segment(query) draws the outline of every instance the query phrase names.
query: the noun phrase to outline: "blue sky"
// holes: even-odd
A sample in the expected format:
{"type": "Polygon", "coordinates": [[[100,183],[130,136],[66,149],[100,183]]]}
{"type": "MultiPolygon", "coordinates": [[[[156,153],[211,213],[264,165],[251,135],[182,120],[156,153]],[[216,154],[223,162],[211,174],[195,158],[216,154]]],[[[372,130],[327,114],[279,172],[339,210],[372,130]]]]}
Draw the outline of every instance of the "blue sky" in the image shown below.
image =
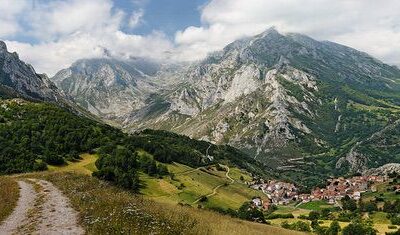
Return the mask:
{"type": "Polygon", "coordinates": [[[208,2],[205,0],[153,0],[141,1],[141,3],[136,3],[131,0],[117,0],[115,3],[115,7],[123,10],[128,13],[142,8],[144,12],[142,22],[136,27],[134,29],[124,28],[126,32],[138,34],[148,34],[155,30],[164,32],[169,38],[173,39],[176,31],[184,29],[189,26],[201,26],[200,17],[200,8],[208,2]]]}
{"type": "MultiPolygon", "coordinates": [[[[175,34],[178,30],[182,30],[189,26],[200,26],[201,9],[209,0],[130,0],[114,0],[113,11],[122,10],[128,15],[135,11],[143,10],[143,14],[138,25],[132,29],[126,25],[122,25],[121,30],[127,33],[143,35],[149,34],[153,31],[159,31],[165,33],[169,39],[173,40],[175,34]]],[[[33,43],[33,44],[41,42],[36,38],[26,34],[17,34],[5,38],[12,39],[22,42],[33,43]]],[[[37,5],[45,3],[51,4],[52,0],[31,0],[30,4],[30,8],[34,11],[37,5]]],[[[29,27],[29,22],[21,18],[20,20],[20,24],[25,27],[29,27]]]]}
{"type": "Polygon", "coordinates": [[[161,60],[190,61],[199,60],[206,57],[208,53],[219,50],[232,41],[248,36],[253,36],[273,26],[282,33],[291,32],[302,33],[319,40],[329,40],[349,46],[368,53],[387,63],[400,65],[400,0],[385,0],[385,4],[375,0],[334,1],[330,0],[160,0],[0,0],[0,40],[5,41],[10,51],[16,51],[24,61],[32,64],[38,72],[52,75],[59,70],[69,66],[78,59],[104,57],[106,49],[113,56],[120,59],[136,56],[148,57],[161,60]]]}

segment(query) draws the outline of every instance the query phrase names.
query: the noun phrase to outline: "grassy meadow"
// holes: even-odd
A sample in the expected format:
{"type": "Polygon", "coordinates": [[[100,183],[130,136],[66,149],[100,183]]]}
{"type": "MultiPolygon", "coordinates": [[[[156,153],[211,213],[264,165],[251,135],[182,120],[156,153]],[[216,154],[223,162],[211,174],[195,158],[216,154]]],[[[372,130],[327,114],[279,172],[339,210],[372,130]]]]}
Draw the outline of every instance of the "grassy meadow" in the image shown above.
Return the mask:
{"type": "Polygon", "coordinates": [[[11,214],[17,203],[19,195],[19,189],[18,185],[16,181],[10,177],[4,176],[0,176],[0,223],[3,221],[11,214]]]}
{"type": "Polygon", "coordinates": [[[134,194],[116,187],[108,183],[86,175],[73,173],[72,172],[52,172],[38,173],[26,175],[26,177],[33,177],[42,178],[53,183],[70,198],[72,204],[75,209],[80,212],[81,218],[80,222],[89,234],[193,234],[283,234],[281,235],[302,234],[297,232],[283,229],[278,227],[245,221],[218,214],[211,211],[175,204],[158,202],[148,199],[144,196],[134,194]]]}
{"type": "Polygon", "coordinates": [[[244,182],[240,181],[240,176],[250,178],[247,174],[236,168],[230,168],[229,176],[236,181],[232,182],[226,176],[226,171],[219,171],[214,167],[191,168],[181,164],[176,163],[172,164],[167,164],[168,170],[175,176],[158,179],[142,174],[140,178],[147,187],[142,189],[141,193],[147,197],[161,202],[174,203],[180,202],[184,204],[192,204],[199,198],[213,193],[214,189],[219,186],[216,194],[208,197],[207,201],[195,203],[205,208],[210,208],[217,207],[225,209],[237,209],[245,202],[251,200],[253,196],[267,197],[261,191],[250,189],[244,182]]]}
{"type": "MultiPolygon", "coordinates": [[[[292,213],[295,218],[285,219],[278,218],[269,220],[271,225],[260,224],[229,217],[209,210],[200,209],[197,207],[208,208],[216,207],[236,209],[254,196],[266,197],[259,191],[250,189],[244,182],[251,179],[249,175],[237,168],[231,167],[228,175],[233,179],[233,183],[226,175],[226,169],[218,169],[214,166],[193,168],[177,163],[167,164],[168,170],[174,175],[161,178],[156,178],[140,173],[140,179],[145,186],[140,190],[140,194],[134,194],[126,190],[118,188],[107,182],[91,177],[91,173],[96,170],[95,163],[98,155],[83,154],[80,161],[70,162],[63,166],[56,167],[51,166],[47,172],[29,174],[17,176],[23,178],[27,177],[42,178],[52,182],[69,197],[73,206],[81,215],[80,222],[89,234],[119,234],[123,233],[134,234],[274,234],[301,234],[301,233],[280,228],[283,221],[291,223],[301,220],[310,223],[310,221],[298,218],[302,215],[307,215],[313,210],[319,211],[333,206],[323,201],[315,201],[298,205],[292,204],[279,206],[273,213],[280,214],[292,213]],[[220,185],[215,194],[211,196],[204,202],[195,202],[199,197],[210,194],[220,185]]],[[[18,196],[18,187],[15,181],[9,177],[0,177],[0,186],[6,190],[0,191],[0,221],[10,214],[18,196]]],[[[389,229],[390,222],[382,211],[364,215],[373,221],[379,235],[396,229],[389,229]]],[[[363,194],[363,200],[370,200],[381,193],[388,185],[380,185],[377,192],[363,194]]],[[[328,220],[320,220],[321,226],[329,226],[332,221],[328,220]]],[[[349,224],[348,222],[338,222],[342,228],[349,224]]]]}

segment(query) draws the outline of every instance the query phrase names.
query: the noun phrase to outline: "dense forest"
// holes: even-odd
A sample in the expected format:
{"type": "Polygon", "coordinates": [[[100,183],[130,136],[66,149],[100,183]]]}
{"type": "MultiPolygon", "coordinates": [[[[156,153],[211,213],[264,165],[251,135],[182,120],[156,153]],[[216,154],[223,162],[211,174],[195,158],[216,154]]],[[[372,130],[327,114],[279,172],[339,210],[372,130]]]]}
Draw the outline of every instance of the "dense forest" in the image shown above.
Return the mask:
{"type": "Polygon", "coordinates": [[[123,134],[119,131],[106,125],[98,123],[89,119],[77,116],[67,111],[50,104],[42,103],[34,103],[21,100],[4,100],[0,102],[0,173],[7,174],[33,171],[46,169],[46,164],[60,165],[64,163],[66,159],[70,160],[75,158],[79,158],[80,153],[91,151],[109,142],[110,140],[122,138],[123,134]]]}

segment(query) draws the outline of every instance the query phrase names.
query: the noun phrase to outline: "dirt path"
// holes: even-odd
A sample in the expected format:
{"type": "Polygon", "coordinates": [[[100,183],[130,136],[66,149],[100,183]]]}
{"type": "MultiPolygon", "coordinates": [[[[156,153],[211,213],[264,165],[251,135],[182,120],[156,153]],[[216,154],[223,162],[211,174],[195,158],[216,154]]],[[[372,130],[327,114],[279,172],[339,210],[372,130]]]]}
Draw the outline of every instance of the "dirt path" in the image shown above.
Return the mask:
{"type": "Polygon", "coordinates": [[[34,200],[37,196],[35,191],[32,185],[23,181],[17,181],[20,189],[20,193],[19,191],[20,196],[15,209],[11,215],[0,225],[0,235],[12,234],[17,232],[19,226],[24,226],[28,220],[28,210],[34,206],[34,200]]]}
{"type": "Polygon", "coordinates": [[[229,176],[230,168],[227,166],[225,165],[221,165],[223,166],[227,169],[226,176],[230,181],[231,179],[231,183],[230,184],[234,183],[236,181],[229,176]]]}
{"type": "Polygon", "coordinates": [[[17,181],[20,185],[20,198],[17,206],[12,214],[0,228],[0,235],[13,234],[48,234],[79,235],[85,233],[82,227],[78,226],[78,213],[71,207],[68,199],[55,187],[49,182],[42,180],[34,179],[30,179],[26,182],[22,181],[17,181]]]}
{"type": "MultiPolygon", "coordinates": [[[[221,184],[213,188],[213,192],[209,194],[205,195],[206,198],[207,196],[207,198],[215,195],[216,193],[217,195],[217,190],[221,187],[225,185],[225,183],[221,184]]],[[[227,170],[227,171],[225,175],[229,180],[230,180],[232,181],[228,184],[231,184],[235,182],[236,181],[229,176],[230,169],[229,167],[225,165],[220,165],[226,168],[227,170]]],[[[192,203],[192,204],[196,204],[197,203],[201,200],[203,196],[202,196],[192,203]]]]}

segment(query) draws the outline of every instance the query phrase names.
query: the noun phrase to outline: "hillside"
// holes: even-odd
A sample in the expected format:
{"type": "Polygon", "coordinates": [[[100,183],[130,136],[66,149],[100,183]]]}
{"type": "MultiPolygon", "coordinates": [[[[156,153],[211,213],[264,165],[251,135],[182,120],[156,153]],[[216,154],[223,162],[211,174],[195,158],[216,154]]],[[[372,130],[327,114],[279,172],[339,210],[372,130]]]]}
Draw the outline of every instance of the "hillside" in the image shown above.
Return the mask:
{"type": "MultiPolygon", "coordinates": [[[[151,176],[141,171],[139,177],[143,187],[140,188],[140,194],[149,199],[160,202],[174,205],[179,203],[190,206],[217,210],[221,209],[225,210],[230,209],[236,210],[244,203],[255,197],[267,198],[261,191],[249,188],[246,182],[252,181],[252,177],[247,172],[235,167],[229,167],[225,165],[218,168],[216,164],[212,164],[201,167],[194,168],[175,162],[166,165],[166,166],[171,175],[160,177],[151,176]],[[208,196],[206,201],[199,201],[204,196],[208,196]]],[[[59,172],[63,173],[67,172],[79,174],[89,175],[98,170],[95,163],[98,158],[98,154],[81,154],[82,160],[71,162],[63,166],[49,166],[49,172],[59,172]]],[[[139,156],[143,157],[145,155],[152,157],[149,153],[139,149],[139,156]]]]}
{"type": "MultiPolygon", "coordinates": [[[[65,193],[77,211],[84,215],[92,213],[97,216],[107,212],[104,208],[117,208],[127,202],[139,203],[140,210],[149,210],[150,216],[161,223],[171,224],[171,231],[166,234],[183,229],[194,231],[208,229],[215,232],[222,226],[237,227],[238,231],[248,230],[256,235],[262,231],[285,231],[278,228],[244,222],[220,215],[216,212],[194,211],[191,207],[201,207],[213,210],[235,210],[255,196],[263,196],[261,192],[249,188],[244,184],[244,180],[251,180],[250,173],[266,175],[261,165],[233,147],[214,145],[205,141],[199,141],[164,131],[146,130],[129,136],[114,128],[74,114],[67,110],[48,103],[27,101],[20,99],[0,100],[0,127],[1,159],[0,166],[1,174],[9,174],[36,171],[44,171],[48,169],[49,173],[37,173],[26,176],[29,180],[24,179],[20,193],[34,194],[32,187],[39,187],[38,194],[43,187],[49,193],[48,184],[32,179],[38,177],[51,181],[65,193]],[[84,195],[98,195],[98,200],[105,200],[101,211],[82,211],[81,199],[75,198],[78,189],[84,195]],[[187,213],[195,221],[202,221],[212,217],[223,224],[211,224],[209,229],[202,225],[195,229],[182,224],[179,216],[188,217],[187,213]],[[159,214],[158,211],[167,208],[180,212],[174,216],[159,214]],[[81,187],[85,181],[97,190],[102,189],[101,193],[92,193],[88,185],[81,187]],[[123,195],[120,202],[110,195],[116,193],[115,189],[123,195]],[[106,181],[100,181],[94,177],[89,176],[96,171],[94,175],[106,181]],[[147,200],[136,199],[141,193],[147,200]],[[208,200],[199,201],[204,195],[208,200]],[[98,153],[80,155],[85,152],[98,153]],[[177,206],[178,203],[190,206],[177,206]],[[118,189],[113,185],[126,189],[118,189]],[[108,188],[112,191],[108,194],[108,188]]],[[[5,186],[10,195],[15,195],[15,183],[5,178],[5,186]]],[[[126,221],[124,229],[137,228],[144,220],[126,221]]],[[[82,223],[86,226],[87,231],[95,233],[104,227],[98,228],[84,219],[82,223]]],[[[5,209],[3,219],[9,214],[12,208],[6,207],[0,203],[0,207],[5,209]]],[[[52,220],[57,223],[57,218],[51,218],[47,214],[39,220],[52,220]]],[[[112,223],[106,225],[108,230],[119,229],[112,223]]],[[[11,207],[14,202],[7,195],[0,195],[10,202],[11,207]]],[[[33,226],[23,227],[24,231],[33,231],[33,226]]],[[[53,195],[62,198],[57,191],[53,195]]],[[[137,234],[145,231],[137,229],[137,234]]]]}
{"type": "Polygon", "coordinates": [[[154,155],[155,160],[166,163],[176,162],[185,164],[191,167],[205,166],[209,164],[222,163],[240,167],[254,173],[265,174],[261,165],[233,147],[214,145],[204,141],[199,141],[168,132],[147,130],[139,133],[129,135],[123,133],[119,130],[107,125],[99,123],[90,119],[76,115],[67,110],[48,103],[36,103],[18,99],[12,100],[0,100],[0,140],[1,146],[0,173],[15,173],[46,169],[46,163],[54,165],[62,165],[67,160],[78,160],[80,153],[98,151],[104,155],[115,154],[115,150],[122,147],[134,152],[138,149],[143,149],[154,155]]]}
{"type": "MultiPolygon", "coordinates": [[[[92,177],[79,174],[65,173],[43,173],[39,174],[30,174],[21,176],[14,180],[22,181],[27,178],[45,180],[51,183],[61,191],[65,196],[69,198],[72,208],[80,214],[79,221],[79,225],[82,226],[87,234],[121,233],[138,234],[224,234],[228,231],[232,234],[303,234],[297,232],[284,229],[278,227],[244,221],[233,218],[209,211],[184,206],[161,203],[152,201],[118,188],[92,177]]],[[[35,224],[28,229],[35,231],[35,224]]],[[[40,208],[33,208],[40,214],[40,208]]],[[[3,201],[0,201],[1,208],[3,201]]],[[[34,181],[30,183],[36,184],[34,181]]],[[[38,203],[46,203],[46,201],[38,203]]]]}
{"type": "MultiPolygon", "coordinates": [[[[222,50],[211,54],[204,60],[192,64],[153,66],[152,73],[145,72],[144,68],[131,61],[117,61],[113,59],[80,61],[53,78],[66,93],[79,100],[88,95],[82,89],[93,88],[94,92],[111,94],[115,86],[119,87],[117,93],[126,89],[140,92],[125,101],[135,104],[138,98],[141,104],[126,110],[113,109],[111,117],[99,112],[101,117],[131,132],[148,128],[167,130],[219,144],[228,144],[242,150],[255,159],[271,168],[282,177],[312,185],[329,176],[355,173],[384,164],[398,161],[398,144],[393,134],[398,127],[400,98],[400,71],[397,67],[387,65],[363,52],[331,42],[316,40],[301,34],[282,34],[272,28],[261,34],[232,42],[222,50]],[[82,71],[94,71],[84,75],[82,71]],[[110,81],[109,86],[104,84],[105,80],[110,81]],[[124,76],[120,76],[122,66],[124,76]]],[[[97,105],[108,107],[121,102],[96,95],[97,99],[91,100],[93,108],[97,105]]],[[[93,109],[84,104],[85,108],[94,113],[93,109]]]]}

